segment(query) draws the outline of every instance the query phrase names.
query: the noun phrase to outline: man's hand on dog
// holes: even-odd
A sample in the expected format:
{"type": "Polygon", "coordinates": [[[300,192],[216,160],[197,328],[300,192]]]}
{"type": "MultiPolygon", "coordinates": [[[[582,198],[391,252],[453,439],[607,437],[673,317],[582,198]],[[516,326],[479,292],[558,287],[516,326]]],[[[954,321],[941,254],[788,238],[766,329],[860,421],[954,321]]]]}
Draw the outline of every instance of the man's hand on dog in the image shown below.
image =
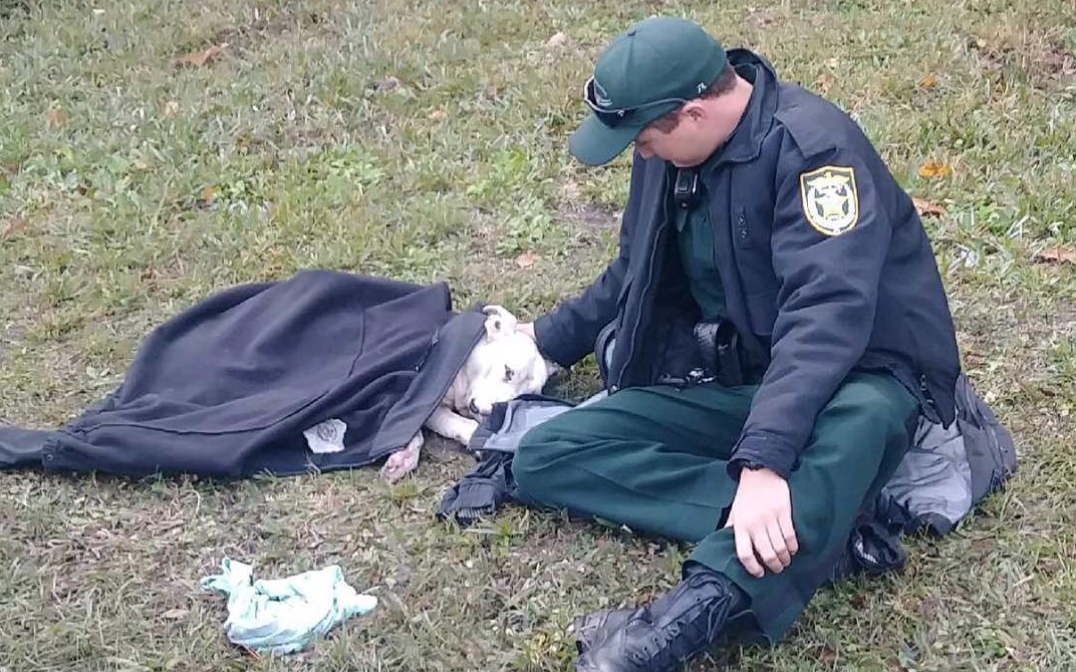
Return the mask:
{"type": "Polygon", "coordinates": [[[792,522],[790,492],[787,482],[770,469],[751,470],[746,469],[741,472],[739,484],[726,526],[734,528],[737,555],[746,570],[755,577],[762,578],[765,573],[763,566],[778,574],[790,564],[792,556],[798,552],[798,542],[792,522]]]}
{"type": "Polygon", "coordinates": [[[533,322],[528,322],[524,323],[519,323],[516,330],[527,335],[534,341],[536,342],[536,334],[535,334],[533,322]]]}

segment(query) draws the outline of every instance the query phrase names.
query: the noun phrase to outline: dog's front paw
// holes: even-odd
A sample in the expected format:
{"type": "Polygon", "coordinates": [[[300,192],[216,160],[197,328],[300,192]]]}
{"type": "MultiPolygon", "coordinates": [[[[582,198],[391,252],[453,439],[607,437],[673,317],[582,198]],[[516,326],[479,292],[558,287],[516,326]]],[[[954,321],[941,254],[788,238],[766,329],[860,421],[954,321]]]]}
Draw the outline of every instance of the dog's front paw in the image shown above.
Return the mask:
{"type": "Polygon", "coordinates": [[[406,447],[391,454],[382,467],[380,471],[382,478],[391,483],[397,481],[417,467],[420,457],[422,442],[421,432],[406,447]]]}
{"type": "Polygon", "coordinates": [[[461,417],[456,430],[456,435],[452,437],[457,441],[463,444],[464,448],[468,447],[475,431],[477,431],[479,424],[476,420],[461,417]]]}
{"type": "Polygon", "coordinates": [[[401,450],[391,455],[383,466],[380,471],[381,476],[390,483],[397,481],[408,473],[416,468],[419,460],[417,454],[412,455],[409,451],[401,450]]]}

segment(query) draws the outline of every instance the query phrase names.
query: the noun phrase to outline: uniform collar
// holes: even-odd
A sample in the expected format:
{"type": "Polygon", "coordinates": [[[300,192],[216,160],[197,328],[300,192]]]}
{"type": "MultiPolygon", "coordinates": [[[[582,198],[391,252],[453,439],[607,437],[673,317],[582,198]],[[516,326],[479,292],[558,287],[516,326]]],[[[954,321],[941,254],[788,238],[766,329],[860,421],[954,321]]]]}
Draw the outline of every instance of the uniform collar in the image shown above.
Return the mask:
{"type": "Polygon", "coordinates": [[[772,66],[763,58],[746,49],[733,49],[728,52],[729,62],[741,76],[752,81],[753,90],[744,114],[728,141],[714,153],[704,164],[701,170],[705,173],[726,162],[743,162],[752,160],[760,154],[763,141],[771,128],[778,101],[777,80],[772,66]]]}

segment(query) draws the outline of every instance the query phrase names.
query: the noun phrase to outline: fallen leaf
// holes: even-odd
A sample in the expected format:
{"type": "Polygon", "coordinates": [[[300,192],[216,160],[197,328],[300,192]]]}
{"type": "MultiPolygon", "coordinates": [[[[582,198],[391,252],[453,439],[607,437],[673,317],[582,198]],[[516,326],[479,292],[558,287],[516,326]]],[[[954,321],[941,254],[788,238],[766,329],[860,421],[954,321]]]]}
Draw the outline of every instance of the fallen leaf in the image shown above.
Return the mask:
{"type": "Polygon", "coordinates": [[[931,178],[947,176],[952,173],[951,167],[947,164],[935,160],[931,160],[922,165],[918,172],[919,176],[927,178],[931,178]]]}
{"type": "Polygon", "coordinates": [[[497,84],[490,84],[485,88],[484,92],[484,96],[488,99],[492,100],[497,98],[499,91],[497,84]]]}
{"type": "Polygon", "coordinates": [[[817,655],[819,661],[828,666],[833,666],[833,665],[837,658],[837,652],[830,645],[823,645],[817,655]]]}
{"type": "Polygon", "coordinates": [[[173,100],[167,102],[164,109],[164,116],[167,118],[174,118],[177,114],[179,109],[179,105],[178,101],[173,100]]]}
{"type": "Polygon", "coordinates": [[[820,75],[817,79],[815,83],[821,93],[826,94],[836,82],[836,77],[832,74],[827,72],[820,75]]]}
{"type": "Polygon", "coordinates": [[[447,115],[443,110],[438,109],[430,112],[427,118],[432,121],[439,121],[445,119],[447,115]]]}
{"type": "Polygon", "coordinates": [[[522,269],[526,269],[532,267],[540,258],[537,254],[532,251],[525,251],[518,256],[515,260],[517,266],[522,269]]]}
{"type": "Polygon", "coordinates": [[[228,45],[224,44],[211,46],[201,51],[193,52],[175,60],[176,65],[184,65],[197,67],[201,67],[221,54],[228,45]]]}
{"type": "Polygon", "coordinates": [[[68,117],[63,110],[56,108],[52,108],[45,114],[47,125],[51,127],[63,127],[68,121],[68,117]]]}
{"type": "Polygon", "coordinates": [[[1076,250],[1057,246],[1036,252],[1033,257],[1034,261],[1040,263],[1069,263],[1076,264],[1076,250]]]}
{"type": "Polygon", "coordinates": [[[912,198],[913,203],[920,216],[931,216],[940,217],[944,216],[948,213],[942,206],[922,199],[912,198]]]}
{"type": "Polygon", "coordinates": [[[556,49],[567,43],[567,36],[562,32],[557,32],[548,39],[545,43],[545,47],[548,49],[556,49]]]}
{"type": "Polygon", "coordinates": [[[928,89],[936,87],[938,84],[938,80],[936,76],[932,74],[928,74],[921,79],[918,83],[919,87],[928,89]]]}
{"type": "Polygon", "coordinates": [[[25,218],[15,217],[5,221],[0,229],[0,235],[6,236],[24,229],[28,226],[28,222],[25,218]]]}
{"type": "Polygon", "coordinates": [[[199,200],[199,204],[203,206],[210,205],[215,199],[217,192],[217,188],[212,185],[204,187],[201,192],[199,200]]]}
{"type": "Polygon", "coordinates": [[[189,610],[181,608],[177,608],[164,612],[162,615],[163,618],[171,620],[176,620],[181,619],[187,616],[189,612],[189,610]]]}

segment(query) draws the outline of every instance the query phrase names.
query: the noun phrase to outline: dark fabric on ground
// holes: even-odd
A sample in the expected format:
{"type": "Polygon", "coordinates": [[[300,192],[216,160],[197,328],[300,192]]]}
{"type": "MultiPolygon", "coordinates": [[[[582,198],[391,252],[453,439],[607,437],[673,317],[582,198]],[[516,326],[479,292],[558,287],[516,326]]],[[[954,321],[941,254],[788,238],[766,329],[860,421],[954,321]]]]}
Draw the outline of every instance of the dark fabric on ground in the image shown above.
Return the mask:
{"type": "Polygon", "coordinates": [[[447,284],[424,286],[330,271],[305,271],[286,281],[237,286],[205,299],[155,329],[140,347],[122,384],[103,401],[40,443],[41,435],[18,434],[10,428],[0,435],[0,445],[7,441],[0,463],[32,464],[35,449],[45,470],[90,470],[135,476],[183,472],[222,477],[242,477],[265,471],[281,475],[363,466],[404,446],[431,413],[483,331],[484,317],[477,309],[453,316],[447,284]],[[340,452],[313,453],[308,447],[303,431],[333,417],[347,424],[340,452]]]}

